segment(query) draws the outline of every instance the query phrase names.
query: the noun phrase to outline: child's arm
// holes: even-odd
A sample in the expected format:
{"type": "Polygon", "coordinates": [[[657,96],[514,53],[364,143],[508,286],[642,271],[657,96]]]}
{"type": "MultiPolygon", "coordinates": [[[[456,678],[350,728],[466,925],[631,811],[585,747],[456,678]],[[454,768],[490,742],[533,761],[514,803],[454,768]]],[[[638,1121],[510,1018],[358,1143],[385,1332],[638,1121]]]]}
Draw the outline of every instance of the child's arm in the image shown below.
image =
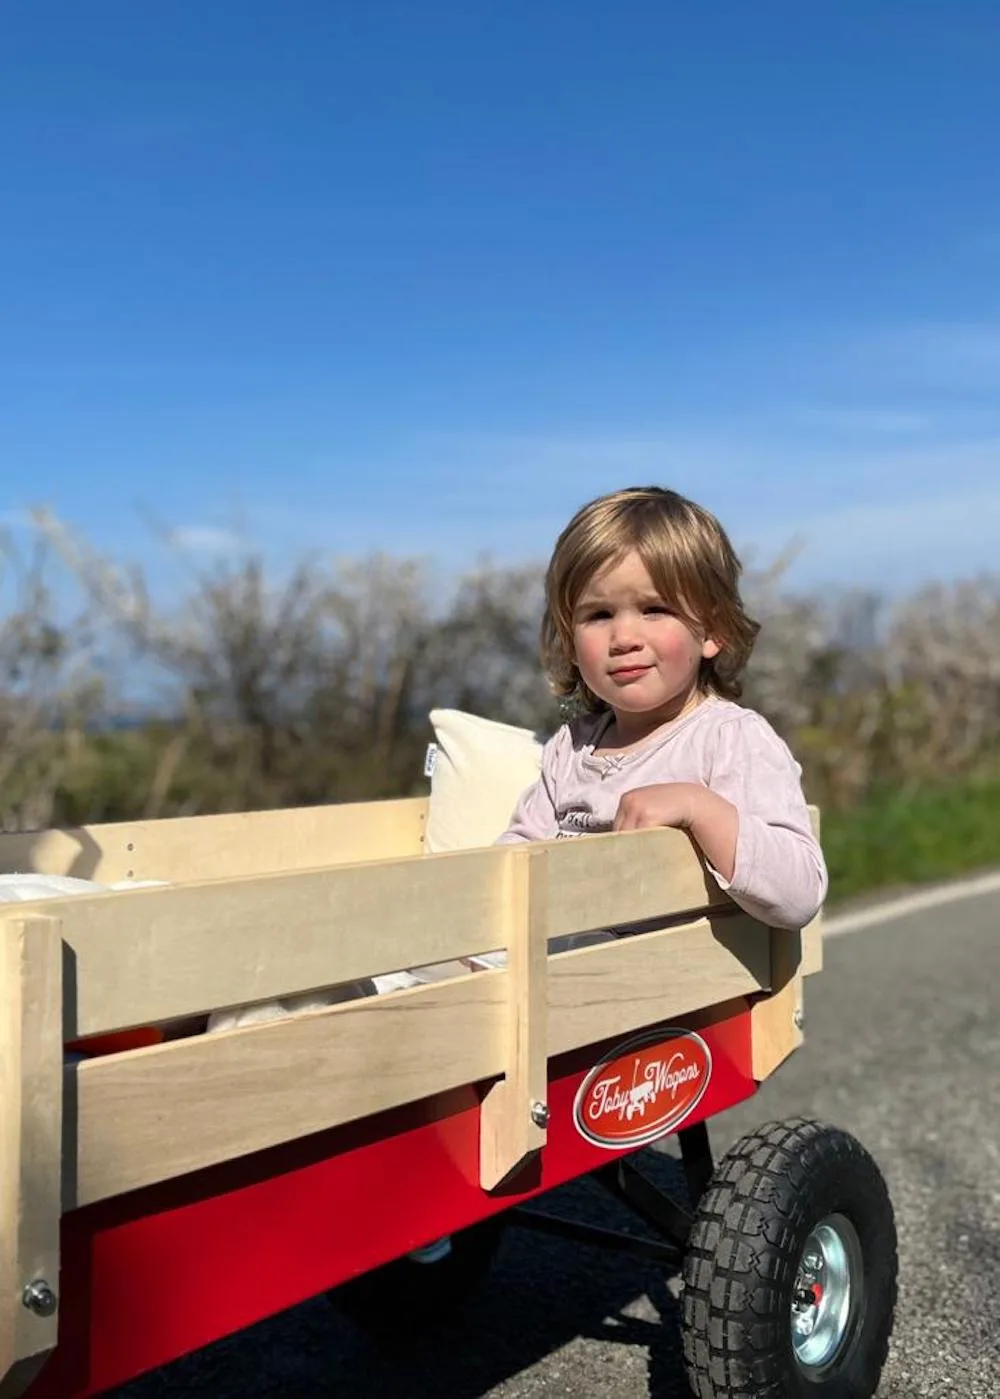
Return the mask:
{"type": "Polygon", "coordinates": [[[660,784],[637,789],[623,796],[614,828],[631,829],[653,825],[669,825],[687,829],[704,854],[720,884],[743,909],[774,927],[803,928],[819,910],[827,890],[827,873],[821,849],[813,834],[797,764],[786,746],[762,717],[747,711],[721,727],[707,786],[686,783],[660,784]]]}

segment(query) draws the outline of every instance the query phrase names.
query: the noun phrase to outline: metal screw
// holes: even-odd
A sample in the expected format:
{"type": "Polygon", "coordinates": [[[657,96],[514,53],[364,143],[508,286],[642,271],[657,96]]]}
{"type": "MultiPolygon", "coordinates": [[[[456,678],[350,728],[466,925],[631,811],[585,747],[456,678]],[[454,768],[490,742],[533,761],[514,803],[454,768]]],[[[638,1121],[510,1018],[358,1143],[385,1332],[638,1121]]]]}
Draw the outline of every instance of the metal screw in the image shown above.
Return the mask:
{"type": "Polygon", "coordinates": [[[22,1296],[23,1306],[37,1316],[45,1318],[50,1317],[54,1314],[57,1308],[57,1300],[56,1295],[45,1279],[36,1279],[25,1286],[22,1296]]]}
{"type": "Polygon", "coordinates": [[[794,1012],[793,1019],[795,1027],[800,1030],[804,1028],[804,1014],[801,1007],[797,1007],[794,1012]]]}
{"type": "Polygon", "coordinates": [[[540,1101],[535,1101],[531,1103],[530,1114],[532,1122],[538,1127],[543,1128],[547,1126],[550,1118],[550,1112],[548,1106],[544,1103],[540,1101]]]}

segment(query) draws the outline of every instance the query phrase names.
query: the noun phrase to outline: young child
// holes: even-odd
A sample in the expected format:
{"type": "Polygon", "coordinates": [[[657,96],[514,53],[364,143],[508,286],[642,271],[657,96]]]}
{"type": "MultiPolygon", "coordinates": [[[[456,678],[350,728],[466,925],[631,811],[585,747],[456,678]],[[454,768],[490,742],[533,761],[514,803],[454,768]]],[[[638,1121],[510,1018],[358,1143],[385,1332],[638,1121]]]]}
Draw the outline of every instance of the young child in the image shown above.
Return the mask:
{"type": "Polygon", "coordinates": [[[735,703],[759,627],[746,614],[738,591],[740,564],[725,533],[711,513],[671,491],[652,487],[621,490],[585,505],[561,533],[548,569],[541,641],[543,662],[556,695],[575,702],[580,716],[563,725],[544,747],[540,779],[520,798],[502,843],[663,826],[685,829],[700,848],[717,882],[745,911],[772,926],[798,930],[812,919],[826,895],[827,876],[823,855],[812,831],[800,780],[801,770],[787,747],[762,716],[735,703]]]}

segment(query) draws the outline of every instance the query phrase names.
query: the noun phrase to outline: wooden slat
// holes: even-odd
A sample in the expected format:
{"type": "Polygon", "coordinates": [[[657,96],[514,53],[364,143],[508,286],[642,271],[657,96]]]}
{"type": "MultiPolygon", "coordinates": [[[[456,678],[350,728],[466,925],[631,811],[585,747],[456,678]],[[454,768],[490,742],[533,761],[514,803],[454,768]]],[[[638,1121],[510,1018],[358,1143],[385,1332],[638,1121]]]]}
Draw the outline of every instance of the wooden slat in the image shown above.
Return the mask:
{"type": "Polygon", "coordinates": [[[502,879],[510,848],[498,848],[239,880],[60,899],[64,939],[71,952],[75,984],[67,1004],[67,1037],[71,1038],[282,997],[368,976],[486,951],[504,944],[502,879]]]}
{"type": "Polygon", "coordinates": [[[731,902],[708,873],[685,833],[673,830],[653,829],[636,832],[592,835],[583,840],[567,840],[549,843],[550,863],[549,937],[585,930],[596,929],[718,907],[732,907],[731,902]]]}
{"type": "Polygon", "coordinates": [[[814,975],[823,969],[823,916],[822,911],[802,930],[802,976],[814,975]]]}
{"type": "Polygon", "coordinates": [[[240,877],[420,854],[426,817],[427,798],[410,799],[104,824],[69,829],[0,835],[0,871],[70,875],[109,883],[130,879],[155,879],[176,883],[240,877]]]}
{"type": "Polygon", "coordinates": [[[57,921],[46,918],[6,918],[0,921],[0,1215],[0,1395],[19,1394],[57,1341],[58,1315],[40,1316],[25,1308],[22,1301],[25,1285],[44,1278],[57,1293],[59,1285],[59,1226],[61,1209],[62,1095],[61,952],[57,921]]]}
{"type": "Polygon", "coordinates": [[[773,928],[770,934],[771,994],[754,1005],[751,1011],[752,1061],[754,1078],[762,1083],[803,1041],[803,999],[802,934],[773,928]]]}
{"type": "Polygon", "coordinates": [[[188,1040],[79,1064],[75,1069],[77,1110],[75,1167],[67,1184],[67,1207],[78,1206],[224,1161],[502,1072],[505,1051],[506,973],[475,974],[382,997],[374,997],[277,1023],[188,1040]]]}
{"type": "Polygon", "coordinates": [[[548,967],[548,1047],[550,1056],[764,989],[770,982],[770,930],[742,914],[700,919],[685,925],[562,954],[550,959],[548,967]]]}
{"type": "Polygon", "coordinates": [[[546,1104],[546,939],[549,850],[523,848],[510,851],[505,898],[508,955],[504,1078],[489,1088],[482,1104],[480,1123],[480,1185],[492,1191],[519,1171],[546,1142],[546,1125],[532,1119],[532,1104],[546,1104]]]}

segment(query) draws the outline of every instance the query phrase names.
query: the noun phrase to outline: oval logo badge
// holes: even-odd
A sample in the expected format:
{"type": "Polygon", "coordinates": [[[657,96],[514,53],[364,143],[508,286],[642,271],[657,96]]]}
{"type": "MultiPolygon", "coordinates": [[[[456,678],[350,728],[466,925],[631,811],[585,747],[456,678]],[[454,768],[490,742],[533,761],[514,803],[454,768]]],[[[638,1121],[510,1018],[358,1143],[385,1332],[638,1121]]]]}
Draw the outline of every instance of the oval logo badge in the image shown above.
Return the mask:
{"type": "Polygon", "coordinates": [[[583,1137],[596,1146],[616,1150],[646,1144],[675,1130],[691,1113],[707,1090],[713,1068],[710,1048],[698,1034],[682,1029],[664,1028],[646,1032],[616,1047],[589,1072],[578,1090],[574,1104],[574,1123],[583,1137]]]}

